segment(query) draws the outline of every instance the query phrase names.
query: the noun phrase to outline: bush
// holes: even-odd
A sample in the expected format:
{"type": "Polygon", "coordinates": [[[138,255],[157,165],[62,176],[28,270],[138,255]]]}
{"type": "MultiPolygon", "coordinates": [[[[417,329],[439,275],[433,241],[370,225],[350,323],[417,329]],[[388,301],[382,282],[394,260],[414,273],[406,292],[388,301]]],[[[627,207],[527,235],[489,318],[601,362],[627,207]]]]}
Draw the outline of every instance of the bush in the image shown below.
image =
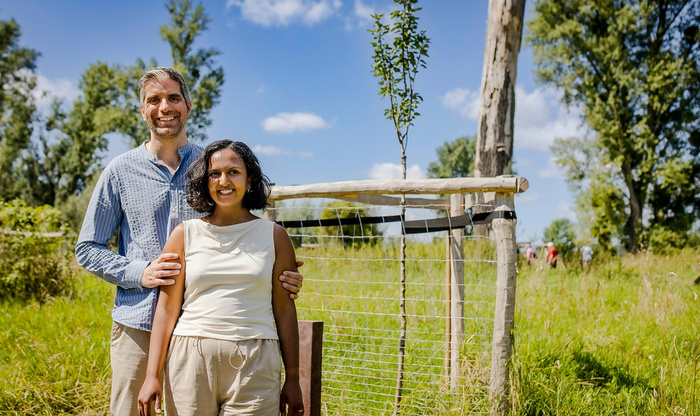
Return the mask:
{"type": "MultiPolygon", "coordinates": [[[[348,225],[323,227],[323,234],[338,237],[344,247],[359,247],[363,245],[374,245],[378,243],[382,234],[376,224],[361,224],[357,225],[348,225]]],[[[372,215],[371,210],[360,204],[339,201],[327,203],[321,215],[321,219],[350,219],[367,217],[372,215]]]]}
{"type": "Polygon", "coordinates": [[[60,212],[51,206],[29,207],[21,199],[8,202],[0,202],[0,300],[13,299],[24,301],[43,301],[66,292],[74,274],[70,267],[70,258],[71,252],[68,248],[67,228],[60,219],[60,212]]]}

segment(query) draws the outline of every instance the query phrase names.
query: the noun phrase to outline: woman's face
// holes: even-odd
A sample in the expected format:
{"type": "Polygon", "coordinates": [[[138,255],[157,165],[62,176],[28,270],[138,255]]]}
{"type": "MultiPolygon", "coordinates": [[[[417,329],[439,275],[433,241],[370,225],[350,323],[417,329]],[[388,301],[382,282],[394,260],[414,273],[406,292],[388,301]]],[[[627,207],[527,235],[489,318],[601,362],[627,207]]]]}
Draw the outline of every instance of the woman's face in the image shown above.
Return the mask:
{"type": "Polygon", "coordinates": [[[239,155],[229,148],[224,148],[212,154],[209,164],[208,175],[208,187],[210,195],[217,208],[242,206],[242,201],[248,188],[250,187],[250,183],[244,161],[239,156],[239,155]]]}

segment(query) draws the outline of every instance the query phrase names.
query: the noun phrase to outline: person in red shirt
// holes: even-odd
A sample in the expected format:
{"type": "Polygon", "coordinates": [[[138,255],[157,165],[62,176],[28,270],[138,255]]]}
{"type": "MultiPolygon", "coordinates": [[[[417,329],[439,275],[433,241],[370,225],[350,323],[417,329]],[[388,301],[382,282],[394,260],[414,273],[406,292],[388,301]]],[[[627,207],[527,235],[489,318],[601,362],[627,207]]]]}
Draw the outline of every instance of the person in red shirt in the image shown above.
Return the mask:
{"type": "Polygon", "coordinates": [[[558,259],[558,252],[556,248],[553,243],[554,242],[550,242],[546,244],[548,248],[547,261],[551,268],[556,268],[558,259]]]}

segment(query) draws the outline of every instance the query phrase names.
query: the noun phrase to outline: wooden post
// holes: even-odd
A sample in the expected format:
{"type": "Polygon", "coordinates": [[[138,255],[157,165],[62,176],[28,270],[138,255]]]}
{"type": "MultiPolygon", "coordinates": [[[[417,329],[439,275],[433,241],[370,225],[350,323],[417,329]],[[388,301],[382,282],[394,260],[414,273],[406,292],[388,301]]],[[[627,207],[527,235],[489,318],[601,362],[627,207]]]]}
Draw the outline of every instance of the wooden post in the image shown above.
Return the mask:
{"type": "MultiPolygon", "coordinates": [[[[516,219],[496,218],[492,223],[493,230],[497,246],[497,274],[495,311],[493,335],[490,386],[490,407],[492,416],[501,416],[509,414],[510,407],[509,375],[512,353],[512,330],[514,325],[515,303],[517,250],[515,234],[516,219]]],[[[514,211],[514,196],[510,193],[497,193],[494,203],[494,211],[514,211]]]]}
{"type": "MultiPolygon", "coordinates": [[[[450,348],[450,388],[455,389],[458,385],[461,373],[460,362],[460,349],[463,338],[464,328],[464,310],[463,306],[464,298],[464,266],[463,229],[452,229],[450,232],[450,247],[451,291],[450,300],[451,310],[450,317],[451,325],[450,348]]],[[[451,204],[450,211],[451,215],[455,216],[462,213],[464,208],[464,199],[463,194],[453,194],[450,196],[451,204]]]]}
{"type": "MultiPolygon", "coordinates": [[[[451,333],[452,329],[451,318],[451,257],[450,253],[451,251],[451,233],[448,229],[446,232],[446,282],[445,287],[446,309],[446,321],[445,326],[446,340],[444,365],[446,380],[446,382],[449,382],[451,373],[450,369],[451,361],[451,333]]],[[[452,215],[448,210],[448,215],[452,215]]]]}
{"type": "Polygon", "coordinates": [[[274,209],[275,207],[275,201],[273,200],[269,200],[268,203],[269,204],[267,208],[265,208],[262,214],[262,217],[271,221],[275,222],[276,220],[276,212],[278,212],[274,209]]]}
{"type": "Polygon", "coordinates": [[[321,408],[322,356],[323,321],[299,321],[299,339],[300,349],[299,372],[300,382],[305,410],[304,415],[309,416],[321,416],[321,408]]]}

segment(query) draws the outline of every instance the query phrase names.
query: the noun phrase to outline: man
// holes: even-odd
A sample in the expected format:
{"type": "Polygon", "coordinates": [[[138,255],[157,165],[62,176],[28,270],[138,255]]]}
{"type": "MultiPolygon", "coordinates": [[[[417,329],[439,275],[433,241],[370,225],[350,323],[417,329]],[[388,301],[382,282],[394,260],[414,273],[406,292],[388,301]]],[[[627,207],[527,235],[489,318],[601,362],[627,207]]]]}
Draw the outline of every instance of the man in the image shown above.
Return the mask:
{"type": "Polygon", "coordinates": [[[582,257],[582,261],[584,269],[584,270],[588,270],[591,260],[592,260],[593,250],[589,245],[585,244],[580,249],[582,257]]]}
{"type": "Polygon", "coordinates": [[[551,268],[555,268],[557,267],[558,257],[558,251],[555,246],[553,242],[548,242],[547,245],[548,248],[547,261],[551,268]]]}
{"type": "MultiPolygon", "coordinates": [[[[88,271],[117,286],[113,315],[110,352],[113,377],[110,408],[113,415],[138,415],[138,393],[145,377],[151,326],[160,285],[173,285],[180,267],[175,253],[160,253],[171,231],[182,221],[201,216],[185,202],[185,186],[188,166],[199,156],[202,148],[187,141],[185,125],[191,111],[190,94],[182,76],[175,70],[160,67],[147,70],[139,80],[141,113],[150,130],[150,141],[117,157],[107,165],[100,177],[91,198],[75,250],[78,263],[88,271]],[[117,254],[108,247],[108,242],[117,229],[119,233],[117,254]]],[[[304,278],[298,273],[285,271],[280,278],[294,300],[304,278]]]]}

